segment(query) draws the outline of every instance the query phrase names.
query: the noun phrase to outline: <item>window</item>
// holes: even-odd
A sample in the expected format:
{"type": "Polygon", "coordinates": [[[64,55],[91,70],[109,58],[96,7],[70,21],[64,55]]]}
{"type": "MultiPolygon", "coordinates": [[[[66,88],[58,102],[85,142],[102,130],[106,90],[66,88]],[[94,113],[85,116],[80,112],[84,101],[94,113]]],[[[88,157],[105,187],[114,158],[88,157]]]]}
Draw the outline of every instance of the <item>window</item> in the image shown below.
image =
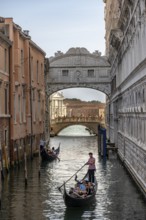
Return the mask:
{"type": "Polygon", "coordinates": [[[31,57],[31,71],[30,69],[31,78],[32,82],[34,80],[33,73],[33,57],[31,57]]]}
{"type": "Polygon", "coordinates": [[[43,64],[41,62],[41,73],[43,76],[43,64]]]}
{"type": "Polygon", "coordinates": [[[23,86],[22,93],[22,116],[23,122],[26,122],[26,95],[25,92],[26,94],[25,87],[26,86],[23,86]]]}
{"type": "Polygon", "coordinates": [[[14,97],[14,123],[16,123],[16,116],[17,102],[17,97],[15,92],[14,97]]]}
{"type": "Polygon", "coordinates": [[[89,69],[88,72],[88,77],[95,77],[94,70],[95,69],[89,69]]]}
{"type": "Polygon", "coordinates": [[[20,60],[21,58],[20,62],[21,70],[21,75],[24,76],[24,53],[22,49],[21,50],[21,55],[20,60]]]}
{"type": "Polygon", "coordinates": [[[40,81],[40,82],[43,86],[43,80],[44,78],[42,76],[44,75],[43,70],[43,64],[41,62],[41,75],[42,75],[40,81]]]}
{"type": "Polygon", "coordinates": [[[6,87],[5,92],[5,114],[8,114],[8,91],[6,87]]]}
{"type": "Polygon", "coordinates": [[[34,123],[36,120],[36,108],[35,95],[35,89],[32,89],[32,109],[33,119],[34,123]]]}
{"type": "Polygon", "coordinates": [[[37,110],[38,114],[38,118],[40,122],[41,120],[41,95],[39,91],[38,92],[38,112],[37,110]]]}
{"type": "Polygon", "coordinates": [[[39,82],[39,61],[37,59],[36,70],[36,78],[38,84],[39,82]]]}
{"type": "Polygon", "coordinates": [[[22,112],[21,105],[21,98],[19,94],[18,98],[18,102],[19,112],[19,118],[20,124],[22,121],[22,114],[21,110],[22,112]]]}
{"type": "Polygon", "coordinates": [[[62,70],[62,76],[68,76],[69,71],[67,70],[62,70]]]}
{"type": "Polygon", "coordinates": [[[6,73],[7,69],[7,49],[5,49],[4,52],[4,70],[6,73]]]}

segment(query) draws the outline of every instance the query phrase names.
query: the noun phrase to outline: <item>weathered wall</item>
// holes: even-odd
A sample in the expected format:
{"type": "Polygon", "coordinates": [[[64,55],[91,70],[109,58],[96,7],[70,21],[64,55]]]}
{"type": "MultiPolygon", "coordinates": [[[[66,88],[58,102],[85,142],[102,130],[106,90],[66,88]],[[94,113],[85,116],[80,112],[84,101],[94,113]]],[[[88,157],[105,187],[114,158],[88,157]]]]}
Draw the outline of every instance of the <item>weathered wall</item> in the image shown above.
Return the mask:
{"type": "Polygon", "coordinates": [[[105,16],[106,20],[106,37],[107,53],[108,53],[111,65],[112,93],[110,100],[108,100],[108,106],[107,110],[110,114],[107,120],[108,124],[108,134],[112,142],[115,142],[119,149],[119,154],[122,159],[138,183],[145,194],[146,194],[146,122],[146,46],[145,42],[146,38],[146,6],[145,1],[141,0],[132,1],[126,0],[120,1],[108,0],[106,4],[105,16]],[[117,13],[117,22],[113,25],[107,24],[110,22],[114,22],[113,19],[114,14],[110,13],[113,4],[117,13]]]}

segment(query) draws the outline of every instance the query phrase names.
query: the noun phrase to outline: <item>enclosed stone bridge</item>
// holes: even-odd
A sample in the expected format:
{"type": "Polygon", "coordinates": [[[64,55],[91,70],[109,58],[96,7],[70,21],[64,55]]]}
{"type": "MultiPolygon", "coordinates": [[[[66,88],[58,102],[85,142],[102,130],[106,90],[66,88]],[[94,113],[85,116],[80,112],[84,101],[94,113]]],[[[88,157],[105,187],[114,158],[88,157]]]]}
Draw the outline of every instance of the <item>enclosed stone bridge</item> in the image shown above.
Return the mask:
{"type": "MultiPolygon", "coordinates": [[[[53,93],[64,89],[73,88],[89,88],[97,90],[102,92],[110,98],[111,91],[111,87],[110,64],[106,56],[101,56],[101,54],[98,50],[91,54],[86,48],[82,48],[76,47],[78,48],[70,48],[65,54],[60,51],[56,52],[54,57],[50,57],[49,59],[46,59],[45,69],[46,105],[46,110],[45,129],[47,134],[49,127],[50,129],[49,117],[50,119],[49,110],[49,98],[53,93]]],[[[93,121],[92,124],[96,124],[93,121]]],[[[86,122],[81,122],[84,123],[86,122]]]]}
{"type": "Polygon", "coordinates": [[[90,53],[86,48],[82,48],[76,47],[78,48],[70,48],[65,54],[60,51],[56,52],[54,57],[49,58],[48,63],[49,63],[49,67],[46,71],[46,94],[49,96],[55,92],[65,89],[70,88],[89,88],[101,91],[102,92],[109,96],[111,92],[111,87],[110,68],[110,64],[106,56],[101,56],[101,53],[98,51],[93,52],[95,53],[90,53]]]}
{"type": "Polygon", "coordinates": [[[52,134],[56,135],[62,130],[67,127],[74,125],[82,125],[86,127],[87,129],[88,131],[89,129],[90,134],[97,134],[98,126],[99,125],[105,126],[105,120],[101,118],[93,117],[64,117],[62,118],[57,118],[53,120],[51,120],[51,130],[52,134]]]}

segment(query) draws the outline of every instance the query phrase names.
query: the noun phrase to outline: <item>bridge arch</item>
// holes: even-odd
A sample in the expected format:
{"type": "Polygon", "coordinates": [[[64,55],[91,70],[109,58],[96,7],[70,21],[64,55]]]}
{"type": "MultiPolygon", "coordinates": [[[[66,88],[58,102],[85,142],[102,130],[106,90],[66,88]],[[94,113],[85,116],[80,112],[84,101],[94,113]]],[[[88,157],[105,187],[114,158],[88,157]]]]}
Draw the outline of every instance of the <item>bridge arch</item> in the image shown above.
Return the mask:
{"type": "MultiPolygon", "coordinates": [[[[79,123],[75,125],[81,125],[87,128],[95,134],[97,135],[97,127],[96,129],[97,125],[95,128],[92,124],[92,127],[91,125],[87,125],[87,126],[79,123]]],[[[68,125],[63,125],[63,126],[58,128],[58,131],[56,128],[55,133],[55,135],[57,135],[63,130],[68,127],[73,126],[76,124],[70,125],[72,124],[68,125]]]]}
{"type": "Polygon", "coordinates": [[[81,125],[88,128],[96,134],[98,134],[98,125],[100,125],[105,126],[105,122],[104,119],[94,119],[96,118],[86,120],[86,119],[82,118],[84,119],[77,118],[73,119],[75,118],[65,118],[67,119],[63,119],[55,120],[54,123],[51,124],[51,131],[56,135],[61,131],[66,128],[70,126],[77,125],[81,125]]]}

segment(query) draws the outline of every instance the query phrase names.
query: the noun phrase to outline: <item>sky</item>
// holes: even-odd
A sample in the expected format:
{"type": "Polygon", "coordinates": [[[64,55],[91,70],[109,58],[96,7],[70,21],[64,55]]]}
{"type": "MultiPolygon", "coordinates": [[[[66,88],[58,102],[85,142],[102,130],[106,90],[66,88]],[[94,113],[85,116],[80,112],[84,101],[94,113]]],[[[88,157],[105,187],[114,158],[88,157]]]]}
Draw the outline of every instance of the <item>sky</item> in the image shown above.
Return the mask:
{"type": "Polygon", "coordinates": [[[74,88],[72,89],[67,89],[59,91],[59,92],[63,92],[63,96],[66,98],[77,98],[83,101],[88,101],[97,100],[101,102],[105,102],[105,94],[99,91],[93,89],[83,88],[77,88],[79,89],[74,88]]]}
{"type": "MultiPolygon", "coordinates": [[[[104,38],[105,34],[104,15],[104,5],[103,0],[38,0],[1,0],[0,5],[0,16],[5,17],[12,17],[14,22],[20,26],[21,26],[22,30],[29,30],[29,33],[33,41],[41,47],[46,53],[46,57],[50,57],[54,55],[58,50],[62,51],[63,53],[67,52],[69,48],[74,47],[84,47],[91,52],[98,50],[104,55],[105,51],[105,42],[104,38]]],[[[91,89],[90,93],[88,90],[86,100],[89,95],[94,97],[90,99],[96,99],[97,90],[92,91],[91,89]]],[[[80,90],[77,94],[83,95],[80,90]]],[[[67,90],[63,93],[66,94],[67,90]]],[[[75,90],[79,91],[78,89],[75,90]]]]}

